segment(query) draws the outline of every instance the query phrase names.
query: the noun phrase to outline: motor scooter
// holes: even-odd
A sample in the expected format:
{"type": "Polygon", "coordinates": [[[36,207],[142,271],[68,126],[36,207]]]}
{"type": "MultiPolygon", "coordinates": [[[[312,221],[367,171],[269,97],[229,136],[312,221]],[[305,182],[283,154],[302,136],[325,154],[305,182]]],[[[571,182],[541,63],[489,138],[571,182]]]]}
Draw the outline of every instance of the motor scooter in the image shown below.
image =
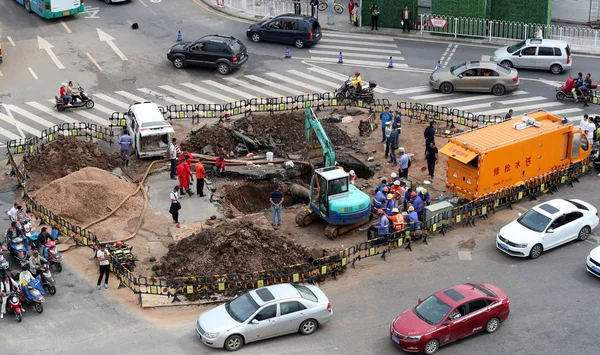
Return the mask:
{"type": "Polygon", "coordinates": [[[351,83],[351,77],[342,84],[342,86],[335,91],[335,97],[338,101],[342,101],[346,99],[353,100],[364,100],[369,103],[374,101],[374,95],[373,91],[377,85],[375,81],[369,81],[368,87],[364,87],[364,86],[357,90],[351,83]]]}
{"type": "Polygon", "coordinates": [[[45,263],[41,265],[40,270],[39,268],[42,284],[45,290],[47,290],[50,295],[55,295],[56,293],[56,284],[55,280],[51,274],[49,265],[45,263]]]}
{"type": "Polygon", "coordinates": [[[21,302],[19,293],[16,291],[12,291],[9,295],[7,300],[8,310],[14,314],[18,322],[22,322],[22,304],[21,302]]]}
{"type": "Polygon", "coordinates": [[[1,245],[3,246],[0,246],[0,272],[5,272],[3,271],[9,270],[10,266],[8,261],[4,256],[3,252],[4,252],[7,250],[5,245],[1,245]]]}
{"type": "Polygon", "coordinates": [[[58,96],[55,96],[55,108],[59,111],[64,111],[70,109],[84,107],[88,109],[92,109],[95,104],[91,96],[85,93],[84,89],[80,85],[78,89],[79,91],[79,95],[82,99],[77,101],[73,100],[69,106],[68,100],[62,98],[58,96]]]}
{"type": "Polygon", "coordinates": [[[53,264],[54,265],[56,269],[56,271],[60,273],[62,270],[62,265],[63,257],[58,251],[56,247],[56,242],[53,240],[48,240],[44,246],[45,246],[47,253],[47,257],[45,258],[49,261],[50,265],[50,268],[53,264]]]}
{"type": "Polygon", "coordinates": [[[9,243],[9,250],[11,255],[22,265],[27,261],[28,244],[28,240],[22,236],[16,236],[11,239],[9,243]]]}
{"type": "MultiPolygon", "coordinates": [[[[45,291],[40,276],[37,276],[27,282],[22,288],[22,300],[26,303],[32,305],[36,311],[36,312],[41,313],[43,312],[43,307],[44,297],[45,291]]],[[[19,284],[23,285],[23,272],[19,274],[19,284]]]]}

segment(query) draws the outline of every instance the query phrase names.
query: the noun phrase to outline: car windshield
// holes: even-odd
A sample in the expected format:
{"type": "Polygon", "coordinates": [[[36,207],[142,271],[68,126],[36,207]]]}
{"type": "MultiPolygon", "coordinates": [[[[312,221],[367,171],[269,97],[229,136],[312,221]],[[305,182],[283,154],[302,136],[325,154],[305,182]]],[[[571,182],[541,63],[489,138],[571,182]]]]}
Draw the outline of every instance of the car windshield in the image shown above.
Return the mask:
{"type": "Polygon", "coordinates": [[[432,325],[436,325],[440,323],[451,309],[451,307],[447,304],[442,301],[434,295],[432,295],[414,308],[414,312],[419,318],[432,325]]]}
{"type": "Polygon", "coordinates": [[[224,305],[229,315],[235,320],[240,323],[245,321],[260,308],[252,297],[249,292],[245,294],[224,305]]]}
{"type": "Polygon", "coordinates": [[[319,301],[318,300],[315,294],[308,288],[304,286],[296,284],[292,284],[292,285],[300,294],[302,298],[315,302],[319,301]]]}
{"type": "Polygon", "coordinates": [[[451,70],[451,74],[456,75],[460,74],[467,69],[466,64],[467,63],[462,63],[462,64],[455,66],[451,67],[450,72],[451,70]]]}
{"type": "Polygon", "coordinates": [[[538,212],[532,209],[530,209],[518,218],[517,221],[519,223],[523,226],[529,229],[537,232],[541,232],[545,230],[551,220],[549,217],[545,216],[538,212]]]}
{"type": "Polygon", "coordinates": [[[240,41],[236,40],[232,40],[229,44],[231,48],[235,54],[242,52],[244,48],[243,44],[240,41]]]}
{"type": "Polygon", "coordinates": [[[514,45],[510,46],[507,47],[507,52],[512,54],[513,53],[520,49],[525,45],[525,41],[523,41],[519,43],[514,45]]]}

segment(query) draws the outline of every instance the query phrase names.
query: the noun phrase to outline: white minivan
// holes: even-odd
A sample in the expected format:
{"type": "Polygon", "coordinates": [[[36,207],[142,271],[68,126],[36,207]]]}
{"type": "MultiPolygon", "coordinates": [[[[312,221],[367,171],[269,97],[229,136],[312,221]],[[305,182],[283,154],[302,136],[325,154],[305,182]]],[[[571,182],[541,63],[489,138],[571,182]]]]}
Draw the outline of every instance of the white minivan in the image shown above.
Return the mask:
{"type": "Polygon", "coordinates": [[[172,126],[164,117],[157,104],[150,102],[136,102],[130,106],[126,119],[127,122],[126,129],[133,141],[133,149],[138,157],[143,158],[164,156],[171,138],[171,135],[174,131],[172,126]]]}
{"type": "Polygon", "coordinates": [[[518,68],[547,70],[556,75],[561,74],[562,72],[571,68],[572,64],[571,50],[567,42],[561,40],[543,39],[528,39],[517,44],[500,48],[495,51],[491,60],[509,68],[518,68]]]}

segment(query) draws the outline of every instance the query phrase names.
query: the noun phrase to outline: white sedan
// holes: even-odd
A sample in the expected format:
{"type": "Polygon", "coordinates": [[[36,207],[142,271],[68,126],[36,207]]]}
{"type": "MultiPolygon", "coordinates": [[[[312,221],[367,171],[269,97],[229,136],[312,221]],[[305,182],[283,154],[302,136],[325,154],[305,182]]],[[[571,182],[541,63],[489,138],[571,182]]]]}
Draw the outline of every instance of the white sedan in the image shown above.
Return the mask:
{"type": "Polygon", "coordinates": [[[600,246],[595,248],[590,252],[590,253],[587,258],[586,265],[587,271],[598,277],[600,277],[600,246]]]}
{"type": "Polygon", "coordinates": [[[592,230],[599,225],[598,210],[588,203],[581,200],[571,199],[555,199],[535,206],[523,214],[519,214],[519,218],[503,227],[497,235],[496,244],[498,249],[512,256],[537,258],[545,251],[561,245],[572,240],[578,239],[582,241],[588,238],[592,230]]]}

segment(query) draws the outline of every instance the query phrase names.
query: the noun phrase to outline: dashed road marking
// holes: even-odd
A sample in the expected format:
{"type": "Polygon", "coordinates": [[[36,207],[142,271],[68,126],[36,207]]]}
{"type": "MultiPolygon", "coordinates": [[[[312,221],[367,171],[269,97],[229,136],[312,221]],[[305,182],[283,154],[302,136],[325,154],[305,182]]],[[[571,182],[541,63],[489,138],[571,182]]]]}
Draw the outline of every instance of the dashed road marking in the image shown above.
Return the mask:
{"type": "Polygon", "coordinates": [[[38,80],[38,77],[37,76],[31,67],[28,67],[28,69],[31,74],[34,78],[36,80],[38,80]]]}
{"type": "Polygon", "coordinates": [[[144,7],[148,7],[147,6],[144,2],[143,0],[138,0],[144,7]]]}
{"type": "Polygon", "coordinates": [[[86,53],[86,54],[96,67],[101,71],[103,71],[102,67],[98,64],[96,60],[92,57],[90,53],[86,53]]]}
{"type": "MultiPolygon", "coordinates": [[[[446,68],[447,65],[456,51],[458,47],[458,44],[455,44],[453,49],[452,50],[448,55],[444,64],[443,63],[443,68],[446,68]]],[[[449,49],[451,45],[450,45],[448,49],[447,50],[449,49]]]]}
{"type": "Polygon", "coordinates": [[[4,76],[3,75],[3,74],[0,70],[0,77],[4,76]]]}
{"type": "Polygon", "coordinates": [[[72,33],[71,29],[68,26],[64,21],[61,21],[61,25],[65,28],[66,32],[70,34],[71,33],[72,33]]]}
{"type": "Polygon", "coordinates": [[[12,46],[15,47],[16,45],[13,40],[10,36],[7,36],[7,38],[12,46]]]}

